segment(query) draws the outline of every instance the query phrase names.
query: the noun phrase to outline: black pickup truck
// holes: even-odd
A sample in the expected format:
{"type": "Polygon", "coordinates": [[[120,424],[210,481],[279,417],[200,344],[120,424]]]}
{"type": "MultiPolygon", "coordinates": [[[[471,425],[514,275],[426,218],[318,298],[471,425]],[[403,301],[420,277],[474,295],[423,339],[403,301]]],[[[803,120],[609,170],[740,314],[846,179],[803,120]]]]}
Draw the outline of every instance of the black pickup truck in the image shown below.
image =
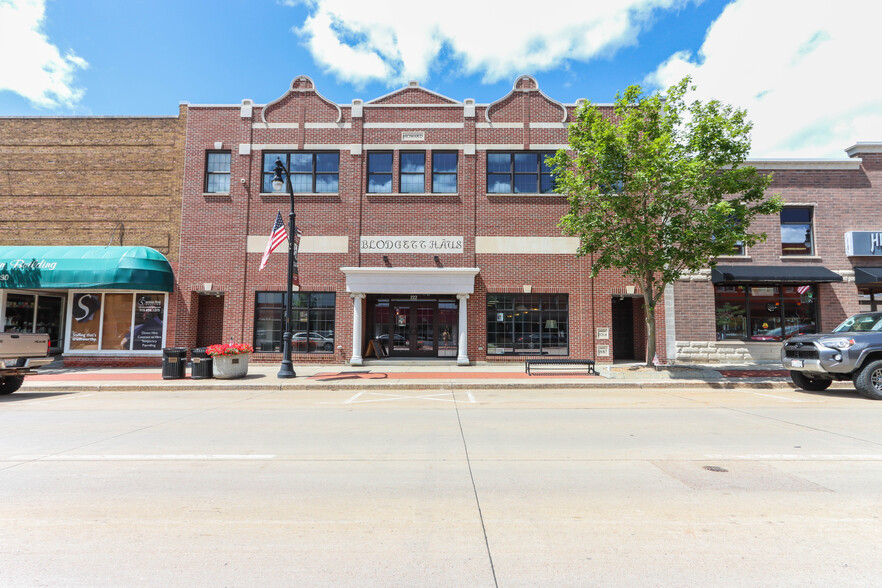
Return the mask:
{"type": "Polygon", "coordinates": [[[870,312],[853,315],[829,333],[795,336],[785,342],[781,352],[781,356],[784,367],[790,370],[791,380],[800,388],[811,391],[822,391],[829,387],[834,380],[851,380],[862,395],[874,400],[882,400],[882,312],[870,312]]]}

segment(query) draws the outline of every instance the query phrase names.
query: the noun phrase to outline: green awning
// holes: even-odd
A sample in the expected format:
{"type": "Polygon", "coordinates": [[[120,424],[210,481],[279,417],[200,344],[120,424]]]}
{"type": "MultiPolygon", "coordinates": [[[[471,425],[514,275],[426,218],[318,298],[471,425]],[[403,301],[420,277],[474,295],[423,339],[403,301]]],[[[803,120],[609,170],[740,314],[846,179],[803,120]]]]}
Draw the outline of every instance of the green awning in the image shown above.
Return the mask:
{"type": "Polygon", "coordinates": [[[18,246],[14,247],[0,247],[0,288],[9,289],[111,289],[173,292],[174,274],[169,263],[161,253],[149,247],[51,246],[18,246]]]}

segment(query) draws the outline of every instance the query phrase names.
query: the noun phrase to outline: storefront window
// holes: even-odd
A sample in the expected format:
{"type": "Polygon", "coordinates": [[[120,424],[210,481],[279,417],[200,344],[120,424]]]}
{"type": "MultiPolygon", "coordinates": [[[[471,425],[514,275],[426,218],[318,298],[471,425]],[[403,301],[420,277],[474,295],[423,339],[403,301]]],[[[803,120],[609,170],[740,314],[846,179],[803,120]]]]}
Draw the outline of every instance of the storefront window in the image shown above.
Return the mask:
{"type": "MultiPolygon", "coordinates": [[[[335,293],[318,293],[298,292],[293,295],[292,318],[292,348],[294,353],[334,353],[335,312],[335,293]]],[[[256,352],[280,352],[282,347],[285,292],[256,292],[254,346],[256,352]]]]}
{"type": "Polygon", "coordinates": [[[715,286],[715,307],[717,340],[782,341],[799,334],[813,333],[817,332],[817,322],[816,287],[811,285],[761,286],[723,286],[715,286]]]}
{"type": "Polygon", "coordinates": [[[882,289],[866,288],[858,288],[858,298],[861,312],[872,311],[877,311],[882,301],[882,289]]]}
{"type": "Polygon", "coordinates": [[[101,349],[108,350],[129,350],[129,337],[132,321],[132,295],[127,293],[119,294],[105,294],[103,308],[103,319],[101,349]]]}
{"type": "Polygon", "coordinates": [[[487,310],[487,352],[492,355],[512,354],[519,355],[568,355],[568,297],[564,294],[543,295],[499,294],[489,294],[487,310]]]}
{"type": "Polygon", "coordinates": [[[95,293],[78,293],[73,295],[70,346],[70,350],[99,350],[99,342],[100,312],[102,295],[95,293]]]}

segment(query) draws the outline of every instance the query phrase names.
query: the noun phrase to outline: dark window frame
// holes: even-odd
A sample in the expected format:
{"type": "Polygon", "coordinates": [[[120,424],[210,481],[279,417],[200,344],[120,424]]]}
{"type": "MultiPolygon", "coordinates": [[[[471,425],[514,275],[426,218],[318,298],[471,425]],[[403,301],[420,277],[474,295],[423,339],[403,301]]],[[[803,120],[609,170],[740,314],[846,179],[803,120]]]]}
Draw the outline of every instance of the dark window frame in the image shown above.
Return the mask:
{"type": "Polygon", "coordinates": [[[366,184],[365,188],[367,194],[391,194],[395,192],[394,180],[395,176],[395,155],[393,150],[369,150],[365,159],[366,173],[366,184]],[[371,157],[378,155],[390,155],[390,167],[388,171],[376,172],[371,172],[371,157]],[[377,175],[390,175],[390,188],[388,192],[375,191],[371,190],[371,177],[377,175]]]}
{"type": "Polygon", "coordinates": [[[206,150],[204,170],[204,175],[203,192],[207,194],[229,194],[230,190],[230,185],[232,161],[232,152],[229,150],[206,150]],[[225,155],[229,156],[228,169],[225,171],[209,171],[211,155],[225,155]],[[227,176],[227,191],[209,191],[210,178],[214,176],[221,176],[223,175],[227,176]]]}
{"type": "Polygon", "coordinates": [[[554,192],[554,177],[551,171],[543,171],[543,166],[546,158],[556,155],[553,151],[530,150],[514,151],[486,151],[485,164],[485,188],[487,194],[545,194],[554,192]],[[515,161],[516,155],[536,154],[536,170],[529,172],[517,171],[515,161]],[[509,154],[509,172],[491,172],[489,160],[491,155],[502,155],[509,154]],[[509,192],[490,191],[490,175],[509,175],[509,192]],[[516,180],[520,177],[535,177],[537,192],[518,192],[516,180]],[[549,178],[549,187],[543,191],[543,178],[549,178]]]}
{"type": "Polygon", "coordinates": [[[431,189],[432,193],[443,194],[454,194],[458,193],[458,174],[459,152],[454,150],[432,150],[432,162],[431,179],[432,185],[431,189]],[[435,167],[436,155],[453,155],[455,158],[455,172],[436,172],[435,167]],[[455,188],[453,192],[440,191],[436,189],[436,176],[453,176],[455,188]]]}
{"type": "Polygon", "coordinates": [[[340,159],[340,154],[339,150],[282,151],[273,150],[262,151],[261,193],[288,194],[286,189],[281,192],[274,191],[271,186],[265,191],[267,178],[272,178],[274,172],[266,170],[268,166],[272,166],[277,158],[284,155],[283,163],[290,171],[292,176],[311,176],[311,189],[308,193],[294,188],[294,183],[292,178],[292,187],[294,193],[331,194],[339,193],[340,159]],[[323,154],[337,154],[337,172],[317,171],[317,156],[323,154]],[[291,167],[291,155],[311,155],[311,172],[295,172],[291,167]],[[337,176],[337,192],[316,192],[319,176],[337,176]]]}
{"type": "Polygon", "coordinates": [[[817,255],[815,245],[814,206],[808,205],[785,205],[780,212],[781,244],[781,255],[789,257],[792,256],[813,256],[817,255]],[[786,226],[803,226],[808,224],[808,233],[805,243],[808,250],[807,252],[789,252],[785,249],[786,243],[784,242],[783,233],[786,226]],[[809,215],[808,223],[804,221],[795,221],[791,220],[785,221],[784,216],[786,211],[793,211],[796,210],[807,210],[809,215]]]}
{"type": "MultiPolygon", "coordinates": [[[[295,300],[300,296],[306,296],[307,306],[294,306],[292,310],[292,317],[296,317],[297,312],[307,312],[306,329],[296,329],[292,331],[292,336],[298,332],[304,331],[308,334],[304,345],[300,346],[297,341],[292,347],[292,352],[296,354],[334,354],[336,345],[336,292],[330,291],[304,291],[295,293],[295,300]],[[315,317],[318,313],[329,309],[333,311],[330,330],[335,334],[330,342],[330,349],[326,348],[328,342],[324,341],[314,346],[311,343],[310,333],[321,331],[313,326],[321,320],[315,317]],[[334,301],[331,306],[312,306],[313,295],[323,295],[332,295],[334,301]]],[[[281,353],[283,343],[285,303],[286,291],[259,290],[255,291],[254,304],[252,341],[255,353],[281,353]],[[267,341],[271,344],[276,343],[279,349],[262,350],[261,345],[264,341],[258,341],[257,330],[257,325],[259,309],[258,300],[260,294],[271,294],[281,296],[281,301],[277,317],[273,317],[273,322],[279,324],[279,341],[267,341]]]]}
{"type": "MultiPolygon", "coordinates": [[[[399,187],[399,193],[406,194],[423,194],[427,191],[425,190],[426,182],[426,150],[401,150],[398,155],[399,163],[398,183],[399,187]],[[423,172],[404,172],[403,156],[407,154],[421,154],[423,161],[422,166],[423,172]],[[411,176],[422,176],[422,189],[417,192],[413,192],[409,191],[405,192],[404,187],[405,183],[403,178],[411,176]]],[[[394,167],[394,155],[393,157],[393,169],[394,167]]]]}
{"type": "MultiPolygon", "coordinates": [[[[777,300],[778,318],[782,327],[782,341],[787,339],[788,330],[786,311],[788,301],[785,295],[785,288],[794,288],[807,285],[811,287],[811,296],[814,314],[812,323],[815,327],[815,332],[820,332],[819,328],[821,317],[821,305],[818,297],[819,289],[817,283],[801,284],[777,283],[773,284],[761,283],[748,283],[744,284],[719,284],[714,286],[714,302],[715,320],[718,306],[718,292],[721,288],[730,287],[740,287],[744,288],[743,302],[746,331],[743,337],[720,337],[719,325],[715,322],[714,327],[716,340],[725,340],[751,342],[758,341],[754,338],[762,333],[755,333],[751,330],[753,321],[751,299],[753,295],[751,291],[756,288],[765,288],[774,287],[778,289],[777,300]]],[[[792,336],[798,332],[794,331],[789,335],[792,336]]]]}
{"type": "MultiPolygon", "coordinates": [[[[535,294],[488,292],[486,298],[487,302],[485,307],[487,324],[486,333],[486,343],[489,356],[526,356],[547,355],[553,357],[569,357],[571,352],[571,332],[570,328],[571,318],[571,312],[568,293],[543,293],[535,294]],[[489,323],[500,323],[492,313],[507,312],[501,311],[495,306],[491,312],[491,301],[504,299],[509,297],[513,314],[511,322],[511,349],[498,353],[489,353],[490,344],[499,349],[499,340],[497,336],[491,341],[491,335],[497,335],[499,330],[490,328],[489,323]],[[532,311],[538,313],[539,331],[529,333],[523,332],[519,333],[517,327],[526,323],[516,321],[517,304],[525,305],[526,302],[538,302],[538,308],[532,311]],[[560,344],[560,332],[563,327],[565,340],[564,353],[558,354],[551,354],[546,350],[545,339],[546,334],[551,335],[551,331],[546,329],[547,321],[555,321],[557,326],[554,331],[554,335],[560,344]],[[522,334],[520,339],[532,338],[538,334],[538,347],[532,348],[517,348],[518,334],[522,334]],[[547,303],[556,298],[563,298],[564,308],[550,306],[546,308],[547,303]],[[562,319],[561,313],[564,313],[565,323],[562,319]]],[[[549,346],[547,347],[560,349],[560,346],[549,346]]],[[[502,349],[506,349],[507,345],[503,345],[502,349]]]]}

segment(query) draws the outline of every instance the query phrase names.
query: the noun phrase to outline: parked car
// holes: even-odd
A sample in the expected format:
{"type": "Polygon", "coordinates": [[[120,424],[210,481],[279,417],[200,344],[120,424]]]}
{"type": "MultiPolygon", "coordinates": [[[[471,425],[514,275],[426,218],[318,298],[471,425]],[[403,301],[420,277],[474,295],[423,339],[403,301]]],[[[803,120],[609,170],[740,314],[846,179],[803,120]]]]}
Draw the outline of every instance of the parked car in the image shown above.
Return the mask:
{"type": "MultiPolygon", "coordinates": [[[[784,339],[788,339],[796,335],[811,334],[816,332],[815,324],[801,324],[799,325],[793,325],[789,326],[784,329],[784,339]]],[[[781,335],[782,331],[781,327],[775,328],[760,332],[750,338],[753,341],[782,341],[781,335]]]]}
{"type": "Polygon", "coordinates": [[[292,346],[295,351],[309,351],[314,350],[333,351],[334,347],[333,339],[324,336],[316,332],[300,332],[292,334],[292,346]]]}
{"type": "Polygon", "coordinates": [[[781,350],[782,364],[789,370],[793,383],[800,388],[811,391],[822,391],[829,387],[834,380],[851,380],[862,395],[875,400],[882,400],[882,312],[869,312],[852,316],[828,333],[794,336],[785,343],[781,350]]]}
{"type": "MultiPolygon", "coordinates": [[[[399,348],[403,347],[408,348],[410,347],[410,340],[399,334],[393,334],[393,342],[394,346],[399,348]]],[[[388,349],[389,335],[384,333],[374,338],[379,341],[384,348],[388,349]]],[[[424,345],[422,341],[418,339],[417,349],[422,349],[424,345]]]]}

